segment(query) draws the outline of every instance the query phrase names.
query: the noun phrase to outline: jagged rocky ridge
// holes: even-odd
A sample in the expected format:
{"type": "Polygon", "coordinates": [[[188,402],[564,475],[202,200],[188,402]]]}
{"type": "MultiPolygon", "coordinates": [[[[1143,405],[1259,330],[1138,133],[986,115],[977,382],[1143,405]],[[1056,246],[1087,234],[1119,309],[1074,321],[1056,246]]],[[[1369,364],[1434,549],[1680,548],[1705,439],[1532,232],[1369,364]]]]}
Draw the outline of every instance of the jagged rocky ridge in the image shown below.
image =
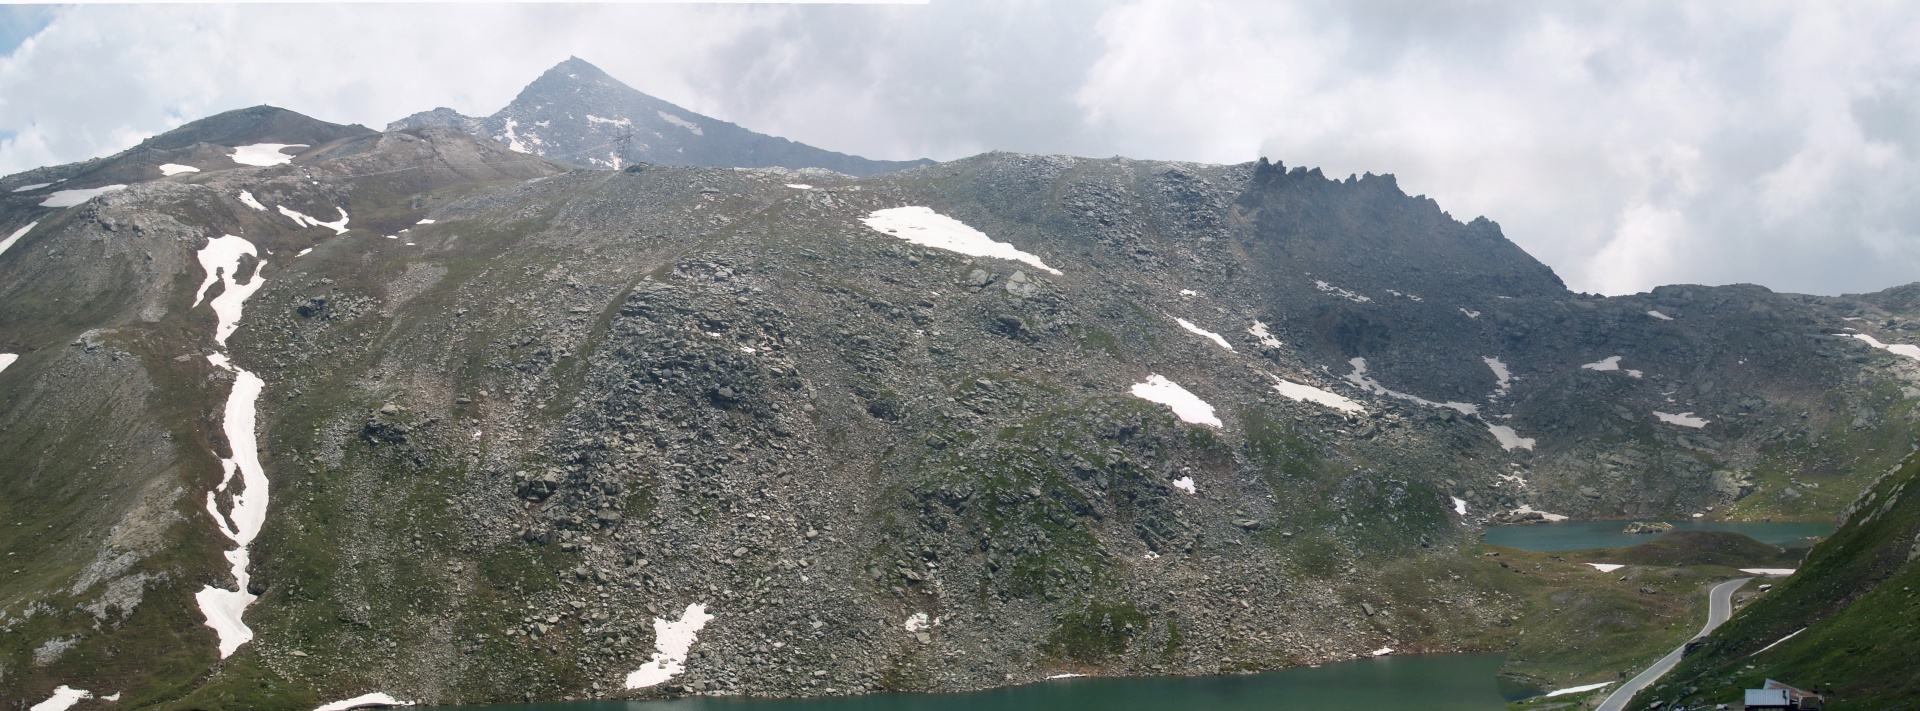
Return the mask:
{"type": "Polygon", "coordinates": [[[630,88],[584,60],[570,57],[542,74],[505,107],[489,117],[469,117],[444,107],[412,115],[389,124],[388,131],[421,126],[449,126],[498,142],[518,151],[585,166],[618,169],[632,163],[726,167],[812,169],[862,177],[931,163],[925,159],[906,161],[875,160],[829,151],[778,137],[756,133],[732,123],[704,116],[630,88]]]}
{"type": "MultiPolygon", "coordinates": [[[[1843,299],[1776,294],[1758,287],[1671,287],[1613,299],[1574,294],[1483,219],[1462,224],[1382,175],[1329,180],[1314,170],[992,154],[861,180],[828,177],[797,188],[789,172],[686,167],[577,171],[439,126],[316,142],[286,165],[252,168],[212,161],[62,209],[8,200],[0,234],[33,223],[0,258],[0,351],[22,356],[0,375],[1,542],[20,571],[0,583],[0,701],[37,703],[62,684],[121,696],[128,707],[299,708],[373,692],[429,703],[702,693],[791,695],[978,688],[1066,673],[1218,673],[1403,651],[1505,648],[1518,601],[1461,553],[1491,516],[1828,515],[1907,448],[1916,361],[1845,333],[1899,343],[1917,317],[1900,290],[1843,299]],[[192,298],[205,276],[194,254],[228,233],[258,247],[237,269],[261,280],[223,353],[265,382],[256,433],[273,503],[251,554],[250,641],[222,660],[192,594],[235,585],[207,499],[231,450],[220,419],[233,375],[207,361],[216,318],[192,298]],[[1062,273],[924,247],[869,228],[864,218],[900,206],[924,206],[1037,256],[1062,273]],[[711,615],[670,681],[629,692],[624,681],[655,654],[657,621],[681,621],[692,604],[711,615]],[[1158,374],[1206,402],[1220,426],[1190,424],[1129,392],[1158,374]],[[1364,407],[1344,410],[1276,391],[1282,378],[1364,407]],[[1653,413],[1707,420],[1696,430],[1653,413]]],[[[201,141],[186,148],[222,158],[234,147],[201,141]]],[[[300,143],[266,131],[245,141],[300,143]]]]}

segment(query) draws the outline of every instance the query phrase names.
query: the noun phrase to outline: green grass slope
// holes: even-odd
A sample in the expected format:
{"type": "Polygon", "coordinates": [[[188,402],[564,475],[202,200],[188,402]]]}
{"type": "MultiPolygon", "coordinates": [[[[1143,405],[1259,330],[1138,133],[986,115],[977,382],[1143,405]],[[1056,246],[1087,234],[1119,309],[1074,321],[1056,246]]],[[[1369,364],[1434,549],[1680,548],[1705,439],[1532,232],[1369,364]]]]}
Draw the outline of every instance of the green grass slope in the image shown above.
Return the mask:
{"type": "Polygon", "coordinates": [[[1738,702],[1741,689],[1758,687],[1766,677],[1805,687],[1835,688],[1828,709],[1910,708],[1920,704],[1920,635],[1920,599],[1915,598],[1920,573],[1920,503],[1914,500],[1920,493],[1920,459],[1909,457],[1899,468],[1873,485],[1848,509],[1836,534],[1815,546],[1795,575],[1764,594],[1713,635],[1709,643],[1677,667],[1667,680],[1636,701],[1642,706],[1664,699],[1671,706],[1738,702]]]}

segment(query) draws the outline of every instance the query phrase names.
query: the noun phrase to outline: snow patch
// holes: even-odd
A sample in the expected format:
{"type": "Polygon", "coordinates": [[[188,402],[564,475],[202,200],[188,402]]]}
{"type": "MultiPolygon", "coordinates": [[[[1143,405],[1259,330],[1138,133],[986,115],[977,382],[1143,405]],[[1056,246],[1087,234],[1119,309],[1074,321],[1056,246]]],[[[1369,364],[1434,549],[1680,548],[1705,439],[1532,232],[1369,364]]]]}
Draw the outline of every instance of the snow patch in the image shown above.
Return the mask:
{"type": "Polygon", "coordinates": [[[1394,649],[1390,647],[1385,647],[1371,652],[1371,656],[1377,657],[1390,655],[1394,653],[1394,649]]]}
{"type": "Polygon", "coordinates": [[[1208,339],[1230,352],[1234,352],[1234,348],[1219,334],[1201,328],[1184,319],[1175,318],[1175,321],[1184,329],[1190,332],[1208,339]]]}
{"type": "Polygon", "coordinates": [[[1533,450],[1537,440],[1533,438],[1521,437],[1511,426],[1488,423],[1487,427],[1505,451],[1511,451],[1515,449],[1533,450]]]}
{"type": "Polygon", "coordinates": [[[1170,482],[1172,486],[1185,492],[1190,495],[1196,494],[1196,490],[1195,483],[1191,476],[1184,476],[1170,482]]]}
{"type": "Polygon", "coordinates": [[[0,353],[0,372],[2,372],[19,358],[18,354],[6,353],[0,353]]]}
{"type": "Polygon", "coordinates": [[[1458,497],[1449,497],[1453,504],[1453,508],[1457,515],[1466,516],[1468,512],[1468,506],[1466,501],[1458,497]]]}
{"type": "Polygon", "coordinates": [[[168,163],[158,166],[164,176],[171,176],[179,174],[200,172],[197,167],[178,164],[168,163]]]}
{"type": "Polygon", "coordinates": [[[261,143],[235,147],[231,159],[238,164],[262,167],[287,164],[295,157],[282,152],[282,149],[290,147],[308,147],[308,144],[285,144],[261,143]]]}
{"type": "Polygon", "coordinates": [[[1463,414],[1472,415],[1478,414],[1478,406],[1467,403],[1452,402],[1440,403],[1424,399],[1417,396],[1388,389],[1375,380],[1367,376],[1367,365],[1364,358],[1356,357],[1348,361],[1354,370],[1343,378],[1348,382],[1367,391],[1432,407],[1443,407],[1455,410],[1463,414]]]}
{"type": "Polygon", "coordinates": [[[314,248],[305,248],[296,253],[296,258],[303,256],[312,252],[314,248]]]}
{"type": "Polygon", "coordinates": [[[342,711],[369,706],[412,706],[414,702],[399,700],[386,693],[369,693],[357,697],[329,703],[315,708],[314,711],[342,711]]]}
{"type": "Polygon", "coordinates": [[[1365,408],[1351,399],[1318,388],[1281,379],[1275,378],[1274,390],[1283,396],[1299,402],[1311,402],[1344,412],[1353,413],[1365,412],[1365,408]]]}
{"type": "Polygon", "coordinates": [[[1796,569],[1788,568],[1741,568],[1740,572],[1763,576],[1779,577],[1792,576],[1796,571],[1796,569]]]}
{"type": "Polygon", "coordinates": [[[910,206],[875,211],[861,220],[872,229],[916,244],[973,256],[988,257],[1023,262],[1056,275],[1063,273],[1047,265],[1037,256],[1020,250],[1009,243],[996,241],[962,222],[935,212],[930,208],[922,206],[910,206]]]}
{"type": "Polygon", "coordinates": [[[1615,571],[1625,566],[1622,564],[1600,563],[1587,563],[1586,565],[1590,566],[1603,573],[1615,571]]]}
{"type": "Polygon", "coordinates": [[[415,225],[430,225],[435,224],[436,221],[432,219],[420,219],[415,225]]]}
{"type": "Polygon", "coordinates": [[[930,628],[930,623],[929,616],[923,612],[917,612],[905,619],[904,626],[907,632],[918,632],[930,628]]]}
{"type": "MultiPolygon", "coordinates": [[[[1839,335],[1847,335],[1865,342],[1877,349],[1885,350],[1891,353],[1913,359],[1920,360],[1920,346],[1908,344],[1890,344],[1882,343],[1874,337],[1866,334],[1835,334],[1839,335]]],[[[0,246],[0,250],[4,250],[4,246],[0,246]]]]}
{"type": "Polygon", "coordinates": [[[248,591],[250,545],[263,526],[267,511],[269,482],[260,464],[255,428],[257,401],[265,383],[251,372],[229,365],[223,356],[216,354],[208,359],[217,366],[234,370],[235,378],[224,414],[223,431],[229,441],[233,457],[220,459],[225,477],[215,490],[208,492],[206,507],[222,533],[239,546],[225,553],[237,583],[237,591],[206,586],[196,594],[196,600],[207,619],[206,624],[217,632],[221,659],[228,657],[241,645],[251,640],[253,633],[242,620],[243,612],[257,597],[248,591]],[[231,496],[232,509],[224,514],[220,511],[218,493],[227,491],[237,477],[242,489],[231,496]]]}
{"type": "Polygon", "coordinates": [[[1543,696],[1548,697],[1579,693],[1596,690],[1609,686],[1614,682],[1601,682],[1592,684],[1566,688],[1550,691],[1543,696]]]}
{"type": "Polygon", "coordinates": [[[1483,360],[1493,372],[1497,380],[1495,392],[1491,398],[1499,398],[1509,393],[1511,388],[1511,374],[1508,366],[1496,357],[1483,357],[1483,360]]]}
{"type": "Polygon", "coordinates": [[[37,221],[31,222],[15,231],[3,240],[0,240],[0,253],[4,253],[9,248],[19,239],[37,225],[37,221]]]}
{"type": "Polygon", "coordinates": [[[1197,296],[1198,292],[1194,290],[1190,289],[1183,289],[1179,291],[1179,295],[1186,297],[1197,296]]]}
{"type": "Polygon", "coordinates": [[[81,204],[92,198],[105,193],[121,190],[128,186],[122,184],[115,184],[87,189],[75,189],[56,191],[38,205],[42,207],[69,207],[81,204]]]}
{"type": "Polygon", "coordinates": [[[1460,306],[1459,311],[1471,319],[1477,319],[1481,312],[1469,310],[1460,306]]]}
{"type": "Polygon", "coordinates": [[[1672,317],[1666,315],[1657,310],[1650,310],[1645,313],[1650,316],[1657,319],[1667,321],[1673,320],[1672,317]]]}
{"type": "Polygon", "coordinates": [[[1213,407],[1176,383],[1158,374],[1151,374],[1147,381],[1131,386],[1130,393],[1136,397],[1167,406],[1182,421],[1195,424],[1203,424],[1218,428],[1224,425],[1215,415],[1213,407]]]}
{"type": "Polygon", "coordinates": [[[1316,280],[1314,283],[1317,289],[1323,292],[1327,292],[1358,303],[1363,303],[1371,301],[1371,298],[1339,287],[1334,286],[1322,280],[1316,280]]]}
{"type": "Polygon", "coordinates": [[[29,711],[64,711],[84,699],[92,698],[93,694],[89,690],[75,689],[65,685],[61,685],[55,689],[53,696],[30,707],[29,711]]]}
{"type": "Polygon", "coordinates": [[[694,603],[687,605],[679,621],[670,621],[663,618],[654,618],[653,625],[656,636],[655,651],[648,663],[628,675],[625,681],[625,688],[631,689],[650,687],[664,682],[683,672],[687,655],[699,632],[714,617],[706,613],[705,604],[694,603]]]}
{"type": "Polygon", "coordinates": [[[1253,325],[1247,329],[1248,333],[1253,336],[1260,342],[1262,346],[1270,348],[1278,348],[1284,344],[1280,341],[1269,332],[1267,324],[1260,321],[1255,321],[1253,325]]]}
{"type": "Polygon", "coordinates": [[[1694,417],[1692,412],[1675,414],[1656,411],[1652,413],[1661,421],[1670,424],[1698,429],[1707,425],[1710,421],[1705,419],[1694,417]]]}
{"type": "Polygon", "coordinates": [[[528,153],[528,150],[515,133],[517,122],[511,118],[505,119],[505,132],[495,140],[505,140],[510,151],[522,153],[528,153]]]}
{"type": "Polygon", "coordinates": [[[40,184],[36,184],[26,185],[15,188],[10,192],[17,193],[35,190],[51,186],[55,183],[42,183],[40,184]]]}
{"type": "Polygon", "coordinates": [[[1063,673],[1059,674],[1056,674],[1045,677],[1049,680],[1053,680],[1085,677],[1087,675],[1075,673],[1063,673]]]}
{"type": "Polygon", "coordinates": [[[1605,372],[1618,371],[1622,356],[1615,355],[1593,363],[1584,364],[1580,366],[1583,369],[1605,372]]]}
{"type": "Polygon", "coordinates": [[[668,113],[664,111],[656,111],[660,118],[672,124],[688,130],[696,135],[704,135],[702,130],[699,125],[684,119],[676,115],[668,113]]]}
{"type": "Polygon", "coordinates": [[[798,183],[789,183],[784,186],[792,189],[803,190],[809,190],[813,188],[810,184],[798,183]]]}
{"type": "MultiPolygon", "coordinates": [[[[591,123],[597,123],[621,126],[624,127],[631,127],[632,123],[630,119],[623,118],[613,119],[602,118],[588,114],[585,118],[591,123]]],[[[547,122],[540,122],[541,125],[547,122]]]]}
{"type": "Polygon", "coordinates": [[[349,217],[343,208],[336,207],[340,214],[340,219],[334,222],[324,222],[315,218],[282,206],[276,206],[279,213],[290,218],[298,225],[305,227],[325,227],[333,230],[337,236],[348,231],[346,227],[349,217]]]}
{"type": "Polygon", "coordinates": [[[248,191],[241,191],[239,195],[239,200],[247,206],[260,211],[264,211],[267,209],[248,191]]]}
{"type": "Polygon", "coordinates": [[[210,287],[217,281],[224,285],[222,292],[209,303],[217,315],[216,343],[222,346],[237,326],[245,301],[265,283],[260,274],[267,262],[259,261],[255,267],[253,276],[246,285],[237,284],[236,275],[243,255],[258,256],[254,245],[243,238],[231,235],[224,235],[211,241],[197,253],[199,263],[207,274],[199,288],[192,306],[197,307],[210,287]]]}

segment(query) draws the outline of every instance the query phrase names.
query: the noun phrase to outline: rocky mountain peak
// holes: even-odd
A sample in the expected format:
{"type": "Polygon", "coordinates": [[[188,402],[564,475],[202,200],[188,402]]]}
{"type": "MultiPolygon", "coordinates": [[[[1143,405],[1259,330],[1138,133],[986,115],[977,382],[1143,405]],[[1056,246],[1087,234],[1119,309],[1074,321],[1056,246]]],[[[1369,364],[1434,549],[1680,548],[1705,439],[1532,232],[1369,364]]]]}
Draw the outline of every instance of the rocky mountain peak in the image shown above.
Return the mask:
{"type": "Polygon", "coordinates": [[[756,132],[684,108],[629,87],[587,61],[572,56],[535,78],[507,107],[485,118],[468,117],[444,107],[408,116],[387,126],[389,130],[428,125],[451,126],[498,142],[514,150],[586,166],[617,169],[637,162],[718,167],[780,167],[794,169],[818,168],[861,177],[921,165],[930,161],[878,161],[831,151],[756,132]]]}

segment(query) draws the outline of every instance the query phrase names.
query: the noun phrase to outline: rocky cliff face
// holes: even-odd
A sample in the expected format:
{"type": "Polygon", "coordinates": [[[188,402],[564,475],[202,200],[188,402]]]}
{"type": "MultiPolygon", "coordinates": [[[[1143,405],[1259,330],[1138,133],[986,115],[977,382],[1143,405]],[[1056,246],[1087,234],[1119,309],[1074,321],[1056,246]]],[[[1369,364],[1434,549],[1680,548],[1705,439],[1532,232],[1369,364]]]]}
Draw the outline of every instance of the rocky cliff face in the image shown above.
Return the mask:
{"type": "Polygon", "coordinates": [[[488,117],[468,117],[444,106],[390,123],[389,131],[418,126],[448,126],[500,142],[512,150],[585,166],[617,169],[633,163],[722,167],[816,169],[860,177],[927,164],[928,160],[898,161],[875,160],[829,151],[777,137],[756,133],[734,124],[698,114],[630,88],[582,59],[568,58],[529,84],[508,106],[488,117]]]}
{"type": "MultiPolygon", "coordinates": [[[[205,164],[62,208],[10,199],[0,221],[0,351],[21,356],[0,374],[0,542],[20,572],[0,582],[0,700],[38,702],[62,684],[163,708],[298,708],[375,691],[429,703],[691,693],[816,694],[977,688],[1065,673],[1214,673],[1403,651],[1505,648],[1520,577],[1462,554],[1487,522],[1566,516],[1830,516],[1907,448],[1918,360],[1868,343],[1899,343],[1916,316],[1897,293],[1838,299],[1777,294],[1758,287],[1674,287],[1613,299],[1574,294],[1485,220],[1461,223],[1382,176],[1341,181],[1264,162],[1227,166],[994,153],[865,179],[677,166],[578,171],[443,127],[342,135],[273,167],[205,164]],[[240,460],[256,448],[268,496],[256,537],[246,531],[240,460]],[[209,626],[195,591],[231,592],[248,638],[209,626]],[[207,252],[230,235],[251,250],[207,252]]],[[[225,155],[233,148],[201,142],[177,149],[225,155]]]]}

